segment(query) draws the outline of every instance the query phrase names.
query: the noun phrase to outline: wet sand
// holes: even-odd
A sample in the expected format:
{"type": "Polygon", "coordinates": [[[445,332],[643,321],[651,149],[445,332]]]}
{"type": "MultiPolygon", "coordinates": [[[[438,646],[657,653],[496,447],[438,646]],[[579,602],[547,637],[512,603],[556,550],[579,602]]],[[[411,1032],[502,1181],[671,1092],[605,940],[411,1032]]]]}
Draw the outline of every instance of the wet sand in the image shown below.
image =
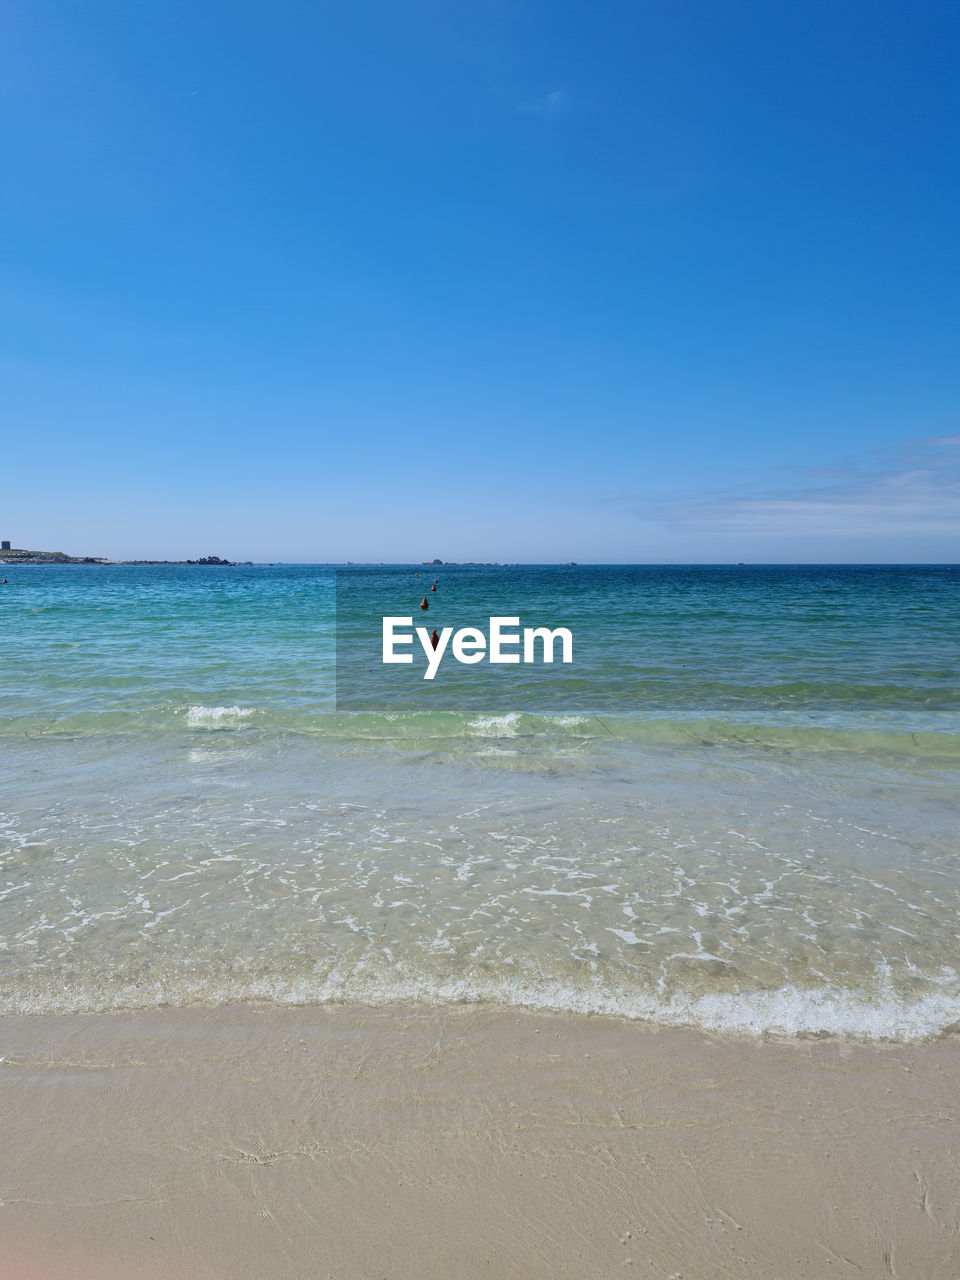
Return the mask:
{"type": "Polygon", "coordinates": [[[724,1038],[599,1018],[460,1008],[369,1010],[333,1006],[314,1009],[174,1009],[125,1014],[10,1017],[0,1020],[0,1151],[0,1275],[5,1280],[238,1280],[407,1280],[489,1277],[554,1280],[630,1275],[697,1280],[842,1276],[953,1279],[960,1275],[960,1038],[913,1046],[724,1038]]]}

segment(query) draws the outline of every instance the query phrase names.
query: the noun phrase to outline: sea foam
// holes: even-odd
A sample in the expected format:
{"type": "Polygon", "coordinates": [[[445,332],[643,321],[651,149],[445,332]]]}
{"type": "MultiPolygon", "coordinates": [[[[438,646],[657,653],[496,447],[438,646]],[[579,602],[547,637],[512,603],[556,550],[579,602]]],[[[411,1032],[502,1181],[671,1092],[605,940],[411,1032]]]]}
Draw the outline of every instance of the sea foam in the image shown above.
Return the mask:
{"type": "Polygon", "coordinates": [[[189,728],[202,729],[226,729],[239,727],[247,719],[254,714],[254,708],[237,707],[192,705],[187,710],[186,722],[189,728]]]}
{"type": "Polygon", "coordinates": [[[607,1016],[662,1026],[748,1036],[824,1036],[863,1041],[918,1042],[948,1033],[960,1025],[960,996],[944,992],[910,1001],[891,991],[863,992],[830,987],[804,989],[794,986],[742,994],[678,995],[664,1001],[651,993],[611,989],[598,984],[579,987],[547,980],[533,982],[502,976],[439,977],[361,965],[355,968],[336,966],[326,972],[297,977],[237,973],[205,977],[183,974],[132,984],[102,982],[88,988],[36,990],[0,999],[3,1013],[36,1014],[246,1003],[309,1007],[333,1003],[380,1008],[403,1004],[448,1005],[480,1005],[564,1014],[607,1016]]]}

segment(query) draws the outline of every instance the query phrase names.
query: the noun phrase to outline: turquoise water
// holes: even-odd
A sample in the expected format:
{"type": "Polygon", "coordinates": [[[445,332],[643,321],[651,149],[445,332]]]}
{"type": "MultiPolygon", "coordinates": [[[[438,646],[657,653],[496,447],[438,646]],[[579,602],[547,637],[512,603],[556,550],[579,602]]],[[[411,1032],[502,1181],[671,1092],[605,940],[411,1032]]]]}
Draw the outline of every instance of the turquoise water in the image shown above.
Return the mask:
{"type": "Polygon", "coordinates": [[[4,660],[0,676],[0,998],[6,1011],[143,1007],[166,1003],[467,1000],[589,1011],[730,1030],[909,1038],[940,1033],[960,1019],[960,842],[956,812],[960,735],[960,573],[945,567],[803,567],[373,568],[355,572],[339,623],[388,606],[412,612],[434,576],[430,626],[496,612],[573,629],[576,655],[572,667],[466,671],[407,711],[392,706],[385,668],[359,672],[366,710],[338,708],[335,572],[316,566],[209,568],[65,566],[9,568],[0,599],[4,660]]]}

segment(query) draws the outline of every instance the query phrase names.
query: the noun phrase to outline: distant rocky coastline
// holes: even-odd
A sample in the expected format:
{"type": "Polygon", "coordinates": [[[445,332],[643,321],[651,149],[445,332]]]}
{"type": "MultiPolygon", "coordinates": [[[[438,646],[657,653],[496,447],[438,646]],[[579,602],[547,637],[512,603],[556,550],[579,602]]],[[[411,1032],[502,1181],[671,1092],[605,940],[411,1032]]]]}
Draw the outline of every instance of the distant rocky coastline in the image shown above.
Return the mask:
{"type": "Polygon", "coordinates": [[[230,561],[217,556],[209,556],[194,560],[183,560],[179,561],[163,560],[132,560],[107,562],[128,565],[151,566],[178,566],[187,565],[225,567],[235,567],[239,564],[252,565],[252,561],[240,562],[230,561]]]}
{"type": "MultiPolygon", "coordinates": [[[[0,551],[0,565],[32,565],[36,566],[55,564],[86,565],[105,565],[176,566],[181,565],[227,567],[235,567],[238,563],[216,556],[208,556],[193,560],[130,560],[116,561],[101,557],[85,557],[69,556],[62,552],[48,552],[5,548],[0,551]]],[[[253,563],[248,561],[242,563],[248,565],[253,563]]]]}
{"type": "Polygon", "coordinates": [[[104,558],[96,557],[81,557],[69,556],[61,552],[46,552],[4,548],[0,553],[0,563],[7,565],[81,564],[105,564],[110,562],[104,558]]]}

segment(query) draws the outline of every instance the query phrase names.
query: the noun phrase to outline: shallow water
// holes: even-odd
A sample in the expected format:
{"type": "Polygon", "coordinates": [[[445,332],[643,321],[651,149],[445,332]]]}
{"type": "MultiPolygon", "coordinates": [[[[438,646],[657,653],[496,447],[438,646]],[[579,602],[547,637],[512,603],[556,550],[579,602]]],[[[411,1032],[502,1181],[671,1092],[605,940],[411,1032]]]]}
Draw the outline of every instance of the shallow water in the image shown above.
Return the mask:
{"type": "MultiPolygon", "coordinates": [[[[533,702],[502,687],[486,709],[346,712],[335,707],[333,573],[320,567],[242,569],[75,567],[14,569],[0,604],[6,659],[2,674],[0,817],[0,990],[6,1011],[73,1010],[258,999],[273,1002],[479,1001],[592,1011],[738,1031],[820,1032],[904,1040],[938,1033],[960,1019],[960,878],[956,791],[960,738],[958,575],[943,568],[437,570],[445,597],[459,592],[537,621],[556,599],[584,601],[574,632],[603,617],[576,671],[540,672],[533,702]]],[[[419,590],[410,568],[369,571],[371,591],[419,590]]]]}

